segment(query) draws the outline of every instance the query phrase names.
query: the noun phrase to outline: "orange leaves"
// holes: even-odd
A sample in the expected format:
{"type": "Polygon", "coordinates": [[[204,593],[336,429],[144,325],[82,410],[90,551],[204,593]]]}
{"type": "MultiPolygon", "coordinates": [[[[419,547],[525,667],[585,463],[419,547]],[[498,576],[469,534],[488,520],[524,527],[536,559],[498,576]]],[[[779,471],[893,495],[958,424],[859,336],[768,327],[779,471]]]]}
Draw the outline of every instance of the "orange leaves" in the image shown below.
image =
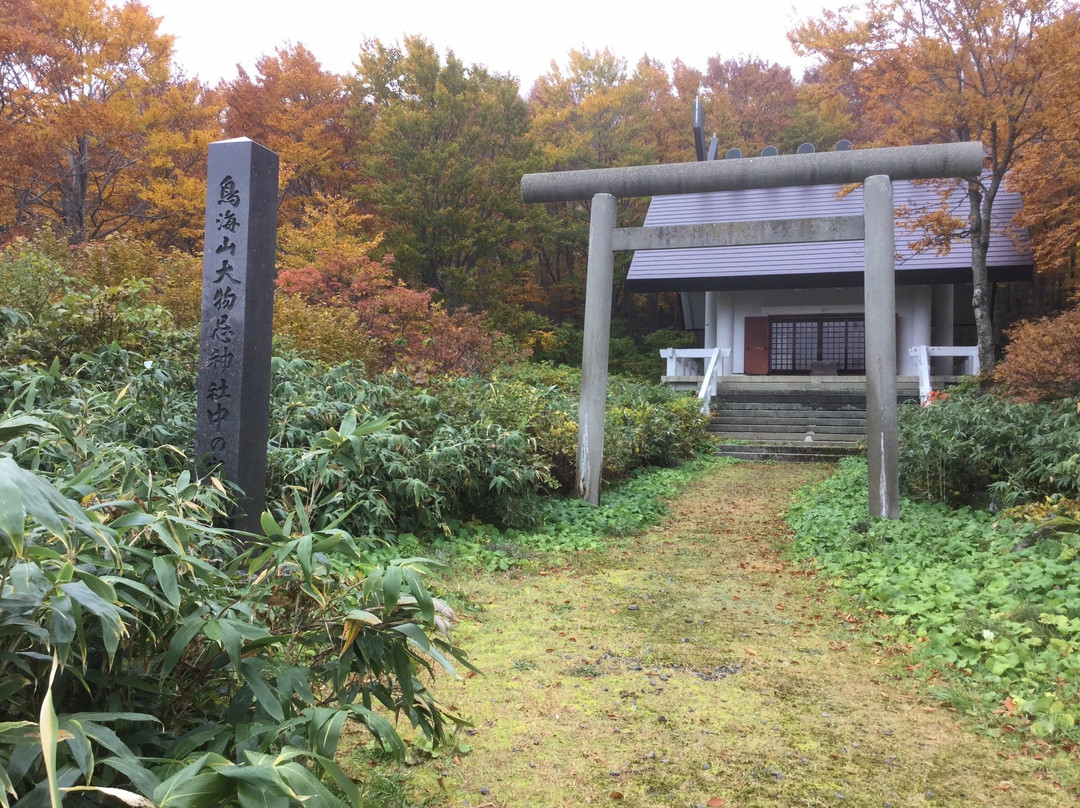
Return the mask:
{"type": "Polygon", "coordinates": [[[1004,358],[995,369],[995,379],[1005,385],[1011,395],[1022,401],[1030,402],[1065,398],[1080,393],[1080,307],[1075,307],[1055,317],[1023,322],[1008,330],[1009,341],[1004,358]]]}

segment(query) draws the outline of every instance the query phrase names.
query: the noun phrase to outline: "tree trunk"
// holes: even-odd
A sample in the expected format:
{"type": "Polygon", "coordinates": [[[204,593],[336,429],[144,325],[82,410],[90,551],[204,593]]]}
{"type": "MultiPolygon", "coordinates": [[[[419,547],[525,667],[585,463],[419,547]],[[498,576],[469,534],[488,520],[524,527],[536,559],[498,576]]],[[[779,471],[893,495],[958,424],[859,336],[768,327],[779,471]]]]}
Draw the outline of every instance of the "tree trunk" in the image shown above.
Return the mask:
{"type": "Polygon", "coordinates": [[[68,152],[68,176],[61,182],[62,208],[62,223],[70,244],[80,244],[86,242],[87,230],[87,198],[89,171],[89,137],[80,135],[76,140],[75,147],[68,152]]]}
{"type": "Polygon", "coordinates": [[[973,289],[972,307],[974,315],[981,372],[986,373],[993,371],[995,362],[990,287],[987,265],[987,255],[990,237],[990,212],[993,201],[993,192],[984,193],[978,183],[969,184],[969,196],[971,216],[971,254],[973,289]]]}

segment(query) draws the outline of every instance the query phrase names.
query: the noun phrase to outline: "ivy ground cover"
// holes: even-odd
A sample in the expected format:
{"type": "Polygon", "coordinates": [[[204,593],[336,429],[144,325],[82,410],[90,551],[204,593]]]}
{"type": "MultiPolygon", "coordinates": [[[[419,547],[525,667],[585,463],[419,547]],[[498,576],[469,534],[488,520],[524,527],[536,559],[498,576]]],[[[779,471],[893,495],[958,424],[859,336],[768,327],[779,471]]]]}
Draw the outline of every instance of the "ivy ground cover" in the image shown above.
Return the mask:
{"type": "Polygon", "coordinates": [[[1033,541],[1031,525],[974,509],[902,500],[900,520],[867,520],[866,461],[853,459],[842,464],[837,475],[805,491],[789,513],[796,536],[791,551],[820,565],[842,591],[855,595],[865,607],[881,614],[877,630],[880,642],[910,650],[916,660],[915,665],[956,709],[992,722],[991,732],[1027,736],[1031,745],[1059,744],[1075,753],[1080,713],[1080,587],[1075,573],[1080,534],[1063,532],[1033,541]]]}

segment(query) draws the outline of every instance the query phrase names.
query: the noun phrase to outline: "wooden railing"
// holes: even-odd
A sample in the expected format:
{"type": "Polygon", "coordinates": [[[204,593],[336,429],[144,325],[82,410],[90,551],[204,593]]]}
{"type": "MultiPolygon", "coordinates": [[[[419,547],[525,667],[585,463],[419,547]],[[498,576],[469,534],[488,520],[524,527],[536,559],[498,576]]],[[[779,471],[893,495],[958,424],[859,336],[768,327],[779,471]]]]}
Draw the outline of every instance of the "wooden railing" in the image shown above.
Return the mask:
{"type": "Polygon", "coordinates": [[[709,413],[711,399],[717,393],[717,376],[726,375],[723,360],[730,357],[731,348],[718,348],[712,349],[689,349],[669,348],[660,350],[661,357],[666,359],[667,365],[665,375],[669,377],[676,376],[698,376],[699,369],[703,378],[697,397],[702,401],[702,412],[709,413]]]}
{"type": "Polygon", "coordinates": [[[932,390],[930,378],[930,358],[943,356],[952,357],[964,357],[967,361],[967,372],[971,375],[976,375],[981,371],[977,346],[934,346],[920,345],[909,348],[909,354],[918,358],[918,372],[920,401],[925,405],[929,402],[930,394],[932,390]]]}

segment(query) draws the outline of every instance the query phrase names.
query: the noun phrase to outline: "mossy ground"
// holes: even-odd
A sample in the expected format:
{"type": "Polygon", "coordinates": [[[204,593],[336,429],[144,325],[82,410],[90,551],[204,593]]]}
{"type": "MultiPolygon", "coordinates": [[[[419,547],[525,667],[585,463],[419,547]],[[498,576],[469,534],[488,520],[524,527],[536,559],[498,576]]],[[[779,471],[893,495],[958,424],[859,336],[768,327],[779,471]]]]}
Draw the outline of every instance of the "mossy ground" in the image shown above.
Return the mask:
{"type": "Polygon", "coordinates": [[[860,638],[859,622],[822,580],[782,559],[787,529],[781,518],[794,489],[830,472],[829,466],[741,463],[718,469],[673,503],[668,522],[603,553],[582,555],[557,568],[458,577],[453,583],[465,604],[455,636],[484,674],[455,683],[442,678],[436,686],[443,699],[472,721],[467,754],[442,756],[414,767],[410,785],[416,805],[481,807],[603,805],[650,806],[1060,806],[1076,804],[1073,794],[1054,781],[1076,775],[1075,761],[1036,761],[973,731],[940,704],[925,699],[905,672],[903,653],[860,638]]]}

